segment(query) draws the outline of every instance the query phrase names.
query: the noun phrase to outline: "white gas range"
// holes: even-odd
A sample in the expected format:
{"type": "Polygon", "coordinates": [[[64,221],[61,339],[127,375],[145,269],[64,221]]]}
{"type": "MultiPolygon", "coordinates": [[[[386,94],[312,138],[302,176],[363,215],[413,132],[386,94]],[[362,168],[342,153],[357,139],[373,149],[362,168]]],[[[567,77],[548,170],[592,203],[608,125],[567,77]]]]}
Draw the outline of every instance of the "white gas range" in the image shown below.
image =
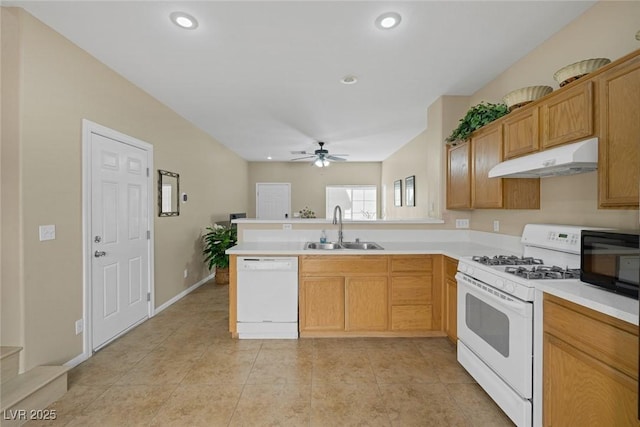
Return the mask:
{"type": "Polygon", "coordinates": [[[517,426],[533,426],[533,406],[542,402],[534,402],[534,396],[539,395],[538,390],[534,394],[533,373],[534,342],[533,329],[535,286],[541,279],[579,279],[580,257],[580,231],[589,227],[536,224],[527,224],[524,229],[521,241],[524,247],[522,256],[502,255],[491,257],[466,257],[459,259],[457,278],[458,286],[458,360],[517,426]]]}

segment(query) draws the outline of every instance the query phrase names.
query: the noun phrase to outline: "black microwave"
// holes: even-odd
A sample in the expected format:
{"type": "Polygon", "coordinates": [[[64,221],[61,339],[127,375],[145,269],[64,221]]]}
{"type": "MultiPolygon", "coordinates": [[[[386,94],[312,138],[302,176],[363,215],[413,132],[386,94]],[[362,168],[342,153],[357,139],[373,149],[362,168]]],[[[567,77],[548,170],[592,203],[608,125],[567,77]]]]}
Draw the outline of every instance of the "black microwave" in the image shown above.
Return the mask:
{"type": "Polygon", "coordinates": [[[580,277],[581,281],[601,287],[637,299],[640,279],[640,260],[639,231],[603,230],[581,230],[581,262],[580,277]]]}

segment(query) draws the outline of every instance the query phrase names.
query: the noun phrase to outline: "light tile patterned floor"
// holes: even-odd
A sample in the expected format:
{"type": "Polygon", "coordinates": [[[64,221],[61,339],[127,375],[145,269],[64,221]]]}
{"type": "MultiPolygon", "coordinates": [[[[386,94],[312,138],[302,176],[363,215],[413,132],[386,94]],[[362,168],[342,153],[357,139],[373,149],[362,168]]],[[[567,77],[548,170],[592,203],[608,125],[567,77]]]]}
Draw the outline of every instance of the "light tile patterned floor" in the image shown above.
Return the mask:
{"type": "Polygon", "coordinates": [[[100,351],[69,373],[69,393],[49,407],[56,410],[57,418],[54,422],[31,422],[27,425],[92,426],[375,426],[513,426],[510,421],[456,361],[454,346],[445,338],[397,339],[359,339],[231,340],[228,331],[228,287],[208,283],[100,351]]]}

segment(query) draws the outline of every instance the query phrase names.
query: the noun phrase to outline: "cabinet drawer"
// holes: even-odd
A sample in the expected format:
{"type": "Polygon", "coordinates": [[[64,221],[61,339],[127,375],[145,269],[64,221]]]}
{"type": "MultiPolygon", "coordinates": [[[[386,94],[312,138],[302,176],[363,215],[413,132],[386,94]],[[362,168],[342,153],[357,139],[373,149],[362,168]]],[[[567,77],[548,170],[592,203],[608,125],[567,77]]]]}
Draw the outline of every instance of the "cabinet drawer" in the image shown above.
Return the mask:
{"type": "Polygon", "coordinates": [[[595,358],[635,379],[638,379],[638,330],[636,326],[556,297],[545,294],[543,320],[545,333],[555,336],[595,358]]]}
{"type": "Polygon", "coordinates": [[[458,261],[454,259],[447,257],[445,257],[445,272],[446,278],[450,279],[451,280],[455,280],[455,276],[457,271],[458,261]]]}
{"type": "Polygon", "coordinates": [[[350,274],[365,274],[369,275],[378,273],[383,274],[387,274],[388,269],[386,256],[364,255],[333,256],[329,255],[325,256],[320,255],[316,256],[301,256],[300,271],[302,275],[306,275],[310,274],[316,276],[328,275],[335,276],[350,274]]]}
{"type": "Polygon", "coordinates": [[[429,304],[432,300],[432,284],[433,280],[431,275],[415,275],[411,276],[394,276],[391,280],[392,287],[391,300],[392,305],[407,304],[429,304]]]}
{"type": "Polygon", "coordinates": [[[424,255],[422,256],[391,256],[391,273],[402,272],[431,272],[433,269],[433,257],[424,255]]]}
{"type": "Polygon", "coordinates": [[[401,306],[393,306],[392,311],[391,330],[396,331],[427,330],[432,329],[432,311],[433,309],[431,305],[405,305],[401,306]]]}

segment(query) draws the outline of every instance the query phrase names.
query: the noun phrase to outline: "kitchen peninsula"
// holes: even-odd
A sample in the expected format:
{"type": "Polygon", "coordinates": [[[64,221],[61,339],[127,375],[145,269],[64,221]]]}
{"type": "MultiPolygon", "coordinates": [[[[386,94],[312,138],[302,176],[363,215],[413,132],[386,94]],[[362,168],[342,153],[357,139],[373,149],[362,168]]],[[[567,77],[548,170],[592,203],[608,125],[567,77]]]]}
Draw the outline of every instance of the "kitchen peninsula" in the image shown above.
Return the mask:
{"type": "MultiPolygon", "coordinates": [[[[341,278],[340,284],[333,283],[334,290],[341,287],[352,278],[377,278],[379,301],[372,306],[378,309],[377,325],[360,327],[349,330],[349,306],[345,307],[346,324],[331,330],[301,330],[305,327],[301,321],[300,337],[321,336],[445,336],[448,323],[454,322],[455,292],[451,288],[455,283],[455,267],[459,258],[477,255],[493,256],[498,254],[519,255],[523,252],[520,237],[465,229],[446,229],[443,221],[435,219],[419,220],[344,222],[344,241],[372,241],[381,245],[383,250],[324,250],[304,249],[305,241],[319,242],[321,231],[325,230],[329,241],[337,240],[337,228],[327,219],[313,219],[280,221],[270,220],[239,219],[234,221],[238,227],[239,244],[226,252],[231,256],[229,327],[232,336],[237,337],[236,312],[236,261],[239,256],[298,256],[300,261],[299,279],[300,295],[299,307],[301,320],[305,316],[304,307],[314,303],[305,299],[304,284],[307,279],[341,278]],[[405,323],[408,311],[415,315],[405,328],[397,325],[405,323]],[[410,284],[421,283],[429,289],[421,291],[410,284]]],[[[638,307],[628,298],[590,287],[578,281],[563,284],[551,283],[544,285],[543,291],[627,322],[638,325],[638,307]]]]}

